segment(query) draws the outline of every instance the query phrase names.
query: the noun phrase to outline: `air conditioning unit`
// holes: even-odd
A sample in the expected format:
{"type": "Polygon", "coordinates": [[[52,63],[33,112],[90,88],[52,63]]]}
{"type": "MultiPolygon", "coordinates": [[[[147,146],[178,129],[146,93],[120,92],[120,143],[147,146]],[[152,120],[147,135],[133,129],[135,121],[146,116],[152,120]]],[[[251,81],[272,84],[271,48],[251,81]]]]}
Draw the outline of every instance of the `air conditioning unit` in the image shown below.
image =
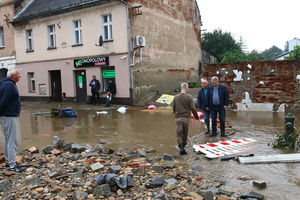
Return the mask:
{"type": "Polygon", "coordinates": [[[134,40],[134,46],[135,48],[144,47],[146,46],[146,41],[144,36],[136,36],[134,40]]]}

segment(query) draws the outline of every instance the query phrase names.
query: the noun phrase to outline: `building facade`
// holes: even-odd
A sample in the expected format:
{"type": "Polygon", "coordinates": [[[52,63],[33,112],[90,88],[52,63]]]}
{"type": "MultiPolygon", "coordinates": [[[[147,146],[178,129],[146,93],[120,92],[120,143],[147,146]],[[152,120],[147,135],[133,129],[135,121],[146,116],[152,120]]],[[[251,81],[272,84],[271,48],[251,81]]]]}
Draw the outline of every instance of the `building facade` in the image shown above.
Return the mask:
{"type": "Polygon", "coordinates": [[[47,2],[39,0],[31,0],[14,18],[13,24],[15,28],[15,38],[17,46],[17,67],[21,69],[22,78],[19,84],[20,94],[23,99],[48,99],[53,101],[72,100],[79,102],[86,102],[91,94],[89,83],[94,74],[100,81],[101,85],[101,92],[107,88],[108,80],[112,80],[116,82],[117,90],[116,98],[117,103],[127,104],[131,104],[130,91],[130,78],[128,56],[128,42],[126,14],[126,5],[119,1],[107,1],[103,0],[93,1],[81,1],[63,0],[47,2]],[[101,42],[99,42],[100,35],[102,35],[101,42]]]}
{"type": "Polygon", "coordinates": [[[16,59],[15,53],[14,34],[13,26],[10,23],[15,13],[15,1],[11,0],[4,0],[0,1],[0,78],[6,76],[6,73],[8,69],[13,68],[15,67],[16,59]]]}
{"type": "Polygon", "coordinates": [[[200,14],[196,0],[154,0],[150,1],[144,0],[53,0],[48,4],[41,0],[30,0],[14,18],[13,23],[15,30],[14,34],[17,47],[17,67],[21,69],[23,78],[19,85],[21,89],[21,96],[25,99],[49,99],[55,101],[67,100],[86,101],[91,94],[89,87],[89,81],[95,74],[102,84],[102,92],[107,86],[107,81],[112,78],[117,85],[116,103],[145,105],[150,102],[160,94],[174,92],[179,86],[181,82],[199,80],[199,69],[201,65],[200,14]]]}

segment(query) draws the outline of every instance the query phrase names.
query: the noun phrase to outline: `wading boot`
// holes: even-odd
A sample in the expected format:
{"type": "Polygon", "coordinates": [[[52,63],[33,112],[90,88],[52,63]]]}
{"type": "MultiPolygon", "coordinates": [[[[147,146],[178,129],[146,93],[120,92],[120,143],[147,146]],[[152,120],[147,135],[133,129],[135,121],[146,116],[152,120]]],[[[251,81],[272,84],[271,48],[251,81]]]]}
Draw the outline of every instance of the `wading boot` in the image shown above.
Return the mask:
{"type": "Polygon", "coordinates": [[[227,137],[227,136],[225,132],[221,132],[221,137],[227,137]]]}
{"type": "Polygon", "coordinates": [[[210,137],[216,137],[217,135],[217,133],[213,133],[208,136],[210,137]]]}
{"type": "Polygon", "coordinates": [[[182,155],[186,155],[187,153],[184,147],[184,145],[179,145],[180,154],[182,155]]]}

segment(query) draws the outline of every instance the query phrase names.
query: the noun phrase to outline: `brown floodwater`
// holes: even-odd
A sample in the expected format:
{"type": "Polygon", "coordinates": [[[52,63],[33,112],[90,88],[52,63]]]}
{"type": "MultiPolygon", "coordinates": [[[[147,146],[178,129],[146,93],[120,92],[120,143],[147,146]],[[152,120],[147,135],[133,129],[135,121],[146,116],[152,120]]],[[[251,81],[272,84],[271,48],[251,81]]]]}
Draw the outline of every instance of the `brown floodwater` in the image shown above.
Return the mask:
{"type": "MultiPolygon", "coordinates": [[[[22,112],[20,118],[20,128],[21,130],[19,151],[35,145],[38,148],[51,144],[52,137],[56,135],[62,138],[67,142],[86,144],[95,144],[101,141],[107,141],[112,147],[151,148],[155,148],[158,153],[169,153],[177,155],[174,117],[171,110],[148,111],[137,109],[131,109],[124,114],[119,113],[114,110],[108,111],[108,114],[95,115],[95,111],[100,111],[102,108],[98,106],[91,106],[83,104],[67,103],[62,104],[34,102],[24,102],[22,108],[22,112]],[[76,119],[53,118],[47,115],[32,115],[38,112],[48,112],[53,107],[64,107],[69,106],[73,107],[80,116],[76,119]]],[[[211,179],[223,179],[227,181],[226,187],[234,191],[240,191],[241,189],[245,192],[256,191],[265,195],[266,199],[277,200],[293,200],[300,199],[300,164],[274,164],[242,165],[234,161],[208,160],[202,155],[191,153],[189,155],[181,158],[181,162],[191,165],[199,165],[203,167],[202,176],[211,179]],[[238,180],[238,177],[247,175],[252,177],[257,180],[262,180],[267,182],[267,189],[260,191],[254,188],[251,181],[244,181],[238,180]],[[195,160],[198,156],[200,160],[195,160]]],[[[277,134],[283,130],[284,120],[284,114],[267,112],[241,112],[229,111],[227,115],[227,121],[233,126],[233,130],[228,130],[228,132],[234,131],[237,132],[228,139],[250,138],[254,138],[258,141],[257,146],[245,153],[248,154],[252,153],[256,155],[278,154],[286,152],[273,149],[270,143],[274,142],[277,134]]],[[[190,125],[190,129],[189,133],[191,137],[205,130],[203,124],[192,121],[190,125]]],[[[202,135],[198,137],[199,143],[218,142],[220,138],[210,138],[202,135]]],[[[300,124],[300,114],[296,114],[296,126],[300,124]]],[[[0,147],[2,149],[2,140],[2,136],[0,147]]]]}

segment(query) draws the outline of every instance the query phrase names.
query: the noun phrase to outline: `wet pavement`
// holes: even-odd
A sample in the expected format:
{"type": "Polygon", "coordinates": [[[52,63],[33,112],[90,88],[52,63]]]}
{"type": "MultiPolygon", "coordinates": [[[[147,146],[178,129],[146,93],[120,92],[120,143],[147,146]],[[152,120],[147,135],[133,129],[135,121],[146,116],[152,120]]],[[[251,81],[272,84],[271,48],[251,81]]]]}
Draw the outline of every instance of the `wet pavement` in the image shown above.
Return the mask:
{"type": "MultiPolygon", "coordinates": [[[[47,115],[32,115],[38,112],[49,112],[53,106],[58,108],[59,104],[55,104],[31,102],[27,102],[23,104],[22,113],[20,117],[21,139],[20,150],[33,146],[40,148],[46,146],[52,141],[52,137],[56,135],[63,138],[68,142],[94,144],[105,141],[109,143],[113,147],[154,148],[160,153],[170,153],[177,156],[174,118],[170,110],[150,111],[132,108],[124,114],[119,113],[114,110],[108,111],[108,114],[96,115],[95,111],[99,111],[103,109],[98,106],[67,104],[60,105],[61,107],[70,106],[77,110],[79,117],[76,119],[53,118],[47,115]]],[[[214,179],[223,179],[227,181],[226,186],[231,190],[248,192],[253,191],[259,192],[265,195],[267,199],[285,200],[290,199],[298,199],[300,192],[300,164],[241,165],[234,161],[207,160],[203,155],[198,155],[193,153],[182,158],[182,162],[191,165],[199,165],[203,167],[202,175],[207,178],[214,179]],[[262,180],[267,182],[267,189],[260,191],[254,188],[251,180],[245,181],[237,180],[242,176],[248,176],[253,178],[253,180],[262,180]],[[200,160],[195,160],[198,156],[200,160]]],[[[233,129],[236,133],[227,139],[252,138],[257,139],[258,143],[254,148],[246,153],[252,153],[256,155],[261,155],[285,153],[279,150],[274,150],[270,144],[275,141],[276,135],[283,130],[284,114],[279,113],[261,112],[241,112],[229,111],[227,121],[231,123],[233,129]]],[[[205,130],[203,124],[192,121],[190,127],[190,136],[193,136],[205,130]]],[[[215,142],[221,140],[221,138],[209,138],[203,135],[199,137],[201,143],[215,142]]],[[[296,126],[300,124],[300,115],[297,115],[296,126]]],[[[2,137],[0,147],[2,149],[2,137]]]]}

